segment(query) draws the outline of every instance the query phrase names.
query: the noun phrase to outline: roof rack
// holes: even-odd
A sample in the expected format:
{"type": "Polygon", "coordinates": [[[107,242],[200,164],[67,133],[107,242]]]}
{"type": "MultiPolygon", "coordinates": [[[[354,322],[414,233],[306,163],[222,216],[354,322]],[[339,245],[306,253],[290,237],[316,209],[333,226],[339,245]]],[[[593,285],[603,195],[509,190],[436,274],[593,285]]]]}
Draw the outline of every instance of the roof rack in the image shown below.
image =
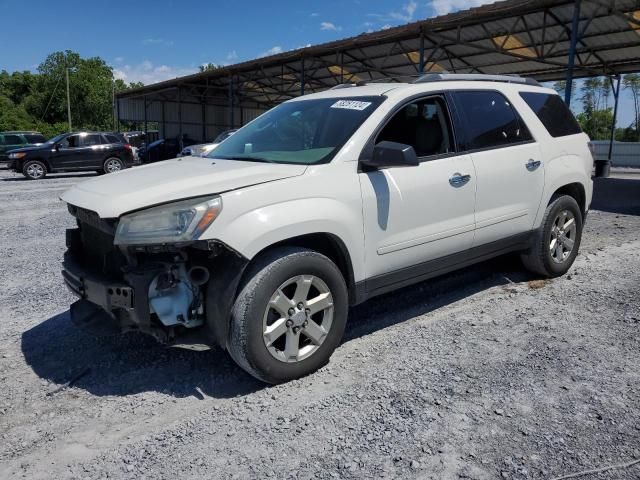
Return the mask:
{"type": "Polygon", "coordinates": [[[515,75],[500,75],[478,74],[462,74],[440,73],[432,73],[421,76],[412,83],[424,83],[442,81],[487,81],[511,83],[532,85],[533,86],[540,86],[540,83],[535,79],[526,77],[522,77],[515,75]]]}

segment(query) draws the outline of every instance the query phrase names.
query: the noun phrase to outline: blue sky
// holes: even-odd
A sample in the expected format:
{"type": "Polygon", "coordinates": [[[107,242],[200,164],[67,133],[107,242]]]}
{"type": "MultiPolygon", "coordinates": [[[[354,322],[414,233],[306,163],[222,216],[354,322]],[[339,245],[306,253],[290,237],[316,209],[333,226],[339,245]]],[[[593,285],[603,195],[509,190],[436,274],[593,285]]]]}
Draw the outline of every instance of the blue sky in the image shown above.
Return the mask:
{"type": "MultiPolygon", "coordinates": [[[[146,1],[96,0],[87,1],[49,0],[31,0],[26,8],[24,0],[0,0],[0,10],[3,20],[0,24],[0,70],[34,70],[47,54],[57,50],[71,49],[85,56],[99,56],[105,59],[124,80],[151,83],[195,72],[202,63],[230,64],[270,54],[351,36],[490,2],[490,0],[328,0],[319,1],[265,0],[221,1],[167,0],[146,1]]],[[[621,125],[628,126],[633,116],[625,94],[621,99],[621,125]]]]}

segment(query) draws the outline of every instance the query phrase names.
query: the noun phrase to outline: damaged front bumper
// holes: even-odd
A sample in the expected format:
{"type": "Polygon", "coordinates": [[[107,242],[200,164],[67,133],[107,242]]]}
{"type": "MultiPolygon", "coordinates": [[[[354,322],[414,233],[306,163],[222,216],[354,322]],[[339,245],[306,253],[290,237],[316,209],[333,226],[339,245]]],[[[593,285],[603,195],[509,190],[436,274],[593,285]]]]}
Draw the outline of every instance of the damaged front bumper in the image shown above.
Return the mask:
{"type": "MultiPolygon", "coordinates": [[[[88,260],[83,251],[83,239],[79,228],[67,231],[67,251],[64,257],[62,275],[68,289],[80,299],[70,306],[70,317],[74,324],[97,335],[110,335],[133,331],[137,331],[151,335],[163,344],[198,349],[219,345],[225,348],[228,329],[229,314],[237,285],[248,261],[221,243],[213,242],[201,242],[193,245],[165,246],[161,249],[146,247],[123,247],[129,249],[120,258],[128,260],[108,273],[99,268],[100,261],[88,260]],[[191,285],[185,277],[185,264],[204,265],[214,274],[198,285],[191,285]],[[183,272],[173,274],[176,281],[172,283],[164,277],[172,272],[183,272]],[[167,307],[173,319],[167,317],[167,307]],[[180,291],[182,296],[174,296],[180,291]],[[184,307],[179,308],[181,300],[184,307]]],[[[113,259],[105,256],[103,265],[113,259]]]]}

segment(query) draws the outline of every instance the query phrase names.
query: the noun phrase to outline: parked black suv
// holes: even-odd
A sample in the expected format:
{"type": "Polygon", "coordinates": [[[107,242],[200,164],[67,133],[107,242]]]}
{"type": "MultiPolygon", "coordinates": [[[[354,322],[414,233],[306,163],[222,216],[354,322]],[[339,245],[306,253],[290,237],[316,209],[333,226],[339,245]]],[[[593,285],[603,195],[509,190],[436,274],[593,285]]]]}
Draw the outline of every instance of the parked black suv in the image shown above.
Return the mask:
{"type": "Polygon", "coordinates": [[[13,150],[9,152],[9,166],[15,171],[23,174],[26,178],[35,180],[44,178],[47,173],[69,171],[96,171],[100,173],[112,173],[131,166],[133,162],[133,153],[130,145],[125,142],[121,134],[100,132],[76,132],[58,135],[41,145],[13,150]]]}
{"type": "Polygon", "coordinates": [[[9,160],[7,152],[15,149],[45,143],[46,139],[43,135],[35,131],[7,131],[5,132],[0,132],[0,166],[8,166],[9,160]]]}

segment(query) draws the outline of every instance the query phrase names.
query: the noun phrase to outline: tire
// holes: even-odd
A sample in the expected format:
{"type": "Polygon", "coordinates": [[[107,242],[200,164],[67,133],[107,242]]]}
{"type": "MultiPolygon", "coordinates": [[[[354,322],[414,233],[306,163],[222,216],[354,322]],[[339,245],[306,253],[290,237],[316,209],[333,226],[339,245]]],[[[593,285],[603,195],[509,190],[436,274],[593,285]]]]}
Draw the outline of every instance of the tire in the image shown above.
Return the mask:
{"type": "Polygon", "coordinates": [[[47,168],[45,164],[38,160],[29,160],[23,165],[22,172],[25,177],[30,180],[38,180],[42,179],[46,176],[47,172],[47,168]]]}
{"type": "Polygon", "coordinates": [[[346,284],[340,271],[330,259],[314,251],[296,247],[283,247],[271,251],[257,259],[246,275],[232,309],[230,330],[226,348],[239,366],[256,378],[267,383],[277,384],[308,375],[327,364],[331,355],[342,339],[348,312],[348,296],[346,284]],[[297,308],[302,297],[303,309],[297,308]]]}
{"type": "Polygon", "coordinates": [[[106,159],[103,165],[103,172],[108,174],[109,173],[114,173],[123,170],[125,167],[124,163],[119,158],[115,157],[111,157],[106,159]]]}
{"type": "Polygon", "coordinates": [[[520,256],[526,269],[536,274],[546,277],[557,277],[565,274],[573,264],[578,253],[583,229],[583,216],[579,206],[574,198],[566,195],[553,196],[546,210],[540,228],[535,231],[532,241],[532,246],[529,251],[520,256]]]}

